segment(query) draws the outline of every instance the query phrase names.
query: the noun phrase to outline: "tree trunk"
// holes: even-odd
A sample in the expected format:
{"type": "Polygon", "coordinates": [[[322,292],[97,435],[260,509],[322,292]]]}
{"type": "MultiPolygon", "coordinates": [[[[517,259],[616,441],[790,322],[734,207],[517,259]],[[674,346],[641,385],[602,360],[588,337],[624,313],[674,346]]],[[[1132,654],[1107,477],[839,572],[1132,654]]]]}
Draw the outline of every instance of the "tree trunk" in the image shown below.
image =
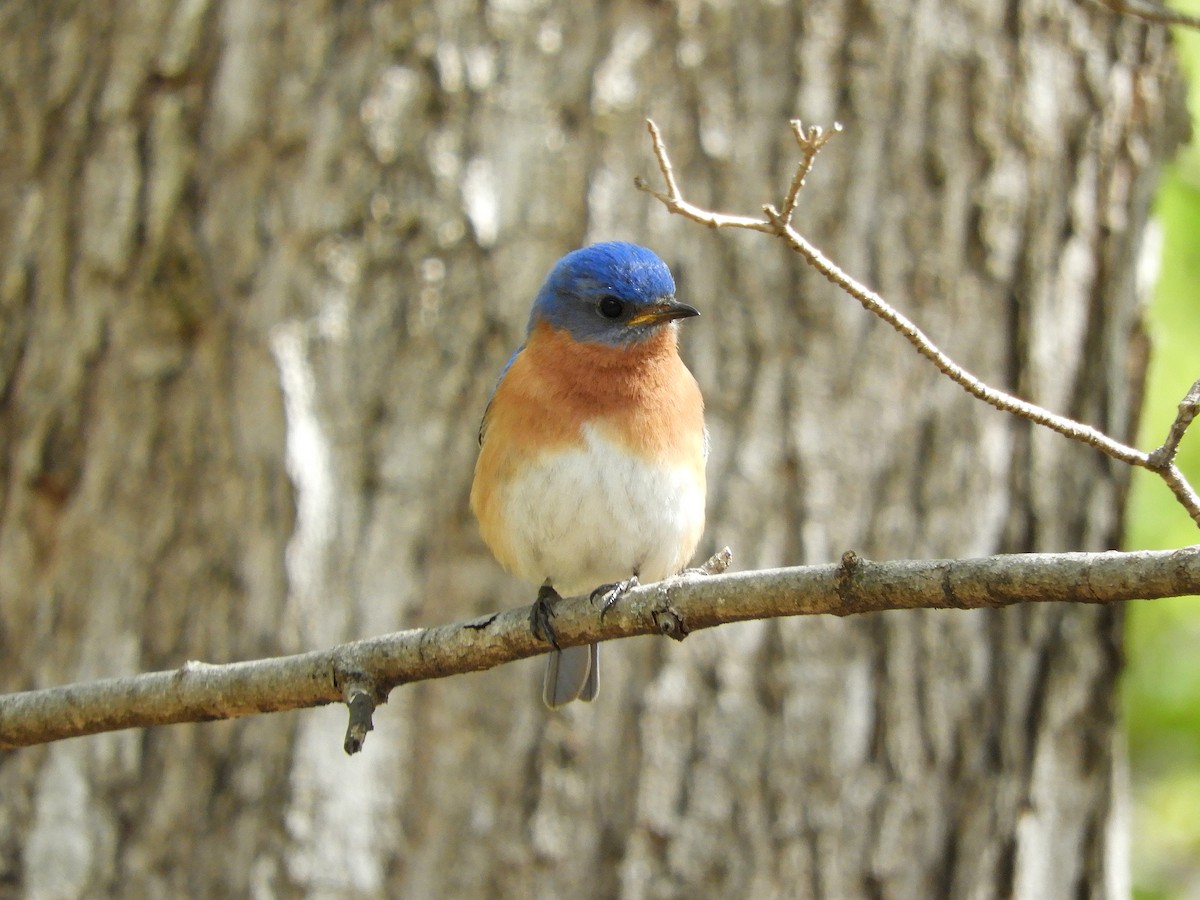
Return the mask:
{"type": "MultiPolygon", "coordinates": [[[[1143,365],[1135,271],[1156,166],[1171,142],[1171,78],[1165,34],[1087,4],[1028,3],[540,4],[166,2],[45,4],[17,1],[0,11],[0,689],[15,690],[204,661],[250,659],[531,602],[534,589],[502,574],[479,539],[467,505],[479,416],[546,270],[568,248],[620,237],[648,244],[673,265],[683,298],[705,314],[685,330],[685,355],[704,388],[712,437],[706,552],[729,543],[741,568],[833,560],[848,547],[876,559],[1115,547],[1128,472],[1097,454],[987,408],[945,381],[900,340],[765,236],[716,233],[668,216],[630,182],[656,175],[642,117],[660,121],[689,199],[737,213],[780,199],[797,156],[786,119],[845,124],[800,195],[799,227],[853,274],[876,287],[982,378],[1128,439],[1143,365]]],[[[682,645],[647,639],[610,645],[599,700],[550,715],[536,698],[540,661],[394,691],[360,757],[342,755],[342,708],[88,738],[0,755],[0,891],[27,897],[177,896],[1120,897],[1126,880],[1114,700],[1120,656],[1120,610],[1045,606],[981,612],[902,612],[842,620],[755,622],[695,635],[682,645]]]]}

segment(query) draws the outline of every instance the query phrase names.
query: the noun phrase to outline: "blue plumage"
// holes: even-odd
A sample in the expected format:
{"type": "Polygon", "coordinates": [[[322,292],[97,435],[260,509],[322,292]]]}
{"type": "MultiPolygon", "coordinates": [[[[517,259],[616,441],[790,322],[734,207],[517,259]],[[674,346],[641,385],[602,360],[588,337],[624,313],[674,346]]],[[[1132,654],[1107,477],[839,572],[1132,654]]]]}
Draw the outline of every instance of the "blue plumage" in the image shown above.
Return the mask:
{"type": "Polygon", "coordinates": [[[650,250],[628,242],[607,242],[592,245],[569,253],[554,266],[535,299],[528,325],[527,334],[540,322],[568,331],[576,341],[624,346],[648,339],[660,325],[673,319],[698,315],[697,309],[674,300],[675,283],[666,264],[650,250]]]}

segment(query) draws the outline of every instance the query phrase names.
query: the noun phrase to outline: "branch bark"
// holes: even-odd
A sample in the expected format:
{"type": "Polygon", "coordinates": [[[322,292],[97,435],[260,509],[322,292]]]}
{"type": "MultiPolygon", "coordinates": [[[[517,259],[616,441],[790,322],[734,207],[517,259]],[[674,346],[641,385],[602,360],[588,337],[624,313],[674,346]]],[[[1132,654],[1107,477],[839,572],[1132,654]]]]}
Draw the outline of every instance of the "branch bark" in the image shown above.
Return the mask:
{"type": "MultiPolygon", "coordinates": [[[[999,555],[981,559],[871,562],[848,550],[840,563],[706,576],[689,574],[632,589],[603,616],[587,597],[564,598],[554,621],[560,645],[569,646],[648,634],[664,634],[680,640],[693,631],[737,621],[799,615],[849,615],[899,609],[979,609],[1033,602],[1108,603],[1200,593],[1200,544],[1172,551],[999,555]]],[[[530,634],[528,606],[449,625],[399,632],[298,655],[220,665],[191,661],[176,669],[0,696],[0,748],[13,748],[119,729],[222,719],[344,702],[351,706],[351,732],[345,740],[348,753],[359,750],[370,726],[370,711],[360,698],[384,700],[393,686],[482,670],[547,652],[547,644],[530,634]]]]}

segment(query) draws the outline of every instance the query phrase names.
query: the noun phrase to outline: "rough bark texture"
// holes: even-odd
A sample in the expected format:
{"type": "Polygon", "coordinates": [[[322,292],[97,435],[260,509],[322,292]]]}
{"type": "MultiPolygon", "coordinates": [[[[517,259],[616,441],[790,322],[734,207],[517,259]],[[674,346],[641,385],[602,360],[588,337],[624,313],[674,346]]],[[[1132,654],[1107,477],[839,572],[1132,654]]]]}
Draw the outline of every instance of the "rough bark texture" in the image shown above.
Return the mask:
{"type": "MultiPolygon", "coordinates": [[[[630,186],[633,174],[655,175],[641,117],[660,121],[691,199],[738,212],[779,197],[795,159],[787,118],[847,124],[801,195],[801,229],[853,273],[883,292],[982,377],[1128,438],[1140,374],[1135,269],[1150,188],[1169,133],[1165,36],[1086,4],[1035,2],[658,4],[223,2],[138,2],[0,6],[0,689],[12,690],[179,665],[289,652],[531,600],[490,561],[466,509],[478,417],[546,269],[565,249],[617,236],[649,243],[675,267],[683,297],[704,309],[684,347],[707,397],[712,440],[707,550],[730,543],[741,566],[833,561],[850,546],[873,558],[1113,547],[1127,475],[1097,454],[993,412],[943,381],[894,336],[760,235],[716,235],[668,216],[630,186]]],[[[1065,606],[740,624],[674,643],[644,639],[611,648],[598,703],[549,716],[536,699],[534,664],[395,690],[361,756],[342,755],[343,710],[106,735],[0,755],[0,891],[13,896],[528,896],[1097,897],[1121,892],[1123,840],[1112,825],[1119,612],[1065,606]]]]}

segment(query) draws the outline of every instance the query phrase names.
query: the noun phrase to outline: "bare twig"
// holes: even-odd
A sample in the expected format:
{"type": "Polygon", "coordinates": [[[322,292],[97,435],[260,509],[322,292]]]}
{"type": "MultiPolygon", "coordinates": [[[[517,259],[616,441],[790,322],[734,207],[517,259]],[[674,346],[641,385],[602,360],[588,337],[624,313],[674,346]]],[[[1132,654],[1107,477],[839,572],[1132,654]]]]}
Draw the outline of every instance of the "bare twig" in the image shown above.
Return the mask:
{"type": "Polygon", "coordinates": [[[908,340],[920,354],[932,362],[940,371],[975,397],[997,408],[1014,414],[1096,448],[1114,458],[1133,465],[1148,466],[1149,455],[1113,439],[1094,428],[987,385],[937,347],[914,323],[884,300],[880,295],[857,282],[790,226],[786,225],[771,206],[764,209],[780,235],[822,275],[856,299],[862,306],[886,322],[908,340]]]}
{"type": "MultiPolygon", "coordinates": [[[[847,552],[841,563],[708,576],[686,575],[632,589],[602,617],[589,597],[567,598],[557,605],[555,623],[559,644],[570,646],[644,634],[665,634],[680,639],[693,631],[730,622],[783,616],[829,614],[841,616],[891,609],[1000,607],[1029,602],[1107,603],[1200,593],[1200,545],[1172,551],[1008,555],[969,560],[872,562],[847,552]]],[[[349,701],[357,750],[371,723],[371,710],[397,685],[486,669],[546,652],[547,645],[530,634],[528,606],[450,625],[395,633],[305,654],[223,665],[190,662],[177,669],[0,696],[0,748],[12,748],[125,728],[214,720],[349,701]]]]}
{"type": "Polygon", "coordinates": [[[1200,496],[1187,480],[1180,469],[1174,463],[1162,469],[1152,468],[1164,481],[1197,524],[1200,525],[1200,496]]]}
{"type": "Polygon", "coordinates": [[[1159,474],[1184,507],[1188,510],[1199,526],[1200,520],[1195,511],[1200,505],[1200,497],[1184,476],[1174,461],[1180,443],[1187,429],[1200,413],[1200,379],[1192,385],[1178,406],[1178,412],[1162,445],[1150,454],[1147,468],[1159,474]]]}
{"type": "MultiPolygon", "coordinates": [[[[804,153],[780,210],[769,204],[763,206],[764,219],[720,214],[699,208],[684,200],[675,177],[665,145],[654,122],[647,120],[657,159],[667,181],[667,194],[653,190],[640,177],[634,180],[638,188],[656,197],[671,212],[713,228],[731,227],[753,230],[778,236],[822,275],[896,330],[945,375],[973,396],[1003,411],[1011,413],[1093,447],[1111,457],[1131,465],[1146,468],[1159,474],[1195,522],[1200,527],[1200,498],[1177,467],[1169,460],[1163,463],[1150,454],[1116,440],[1093,427],[1063,416],[986,384],[946,354],[910,320],[887,302],[882,296],[858,282],[828,258],[789,223],[796,201],[793,192],[800,189],[816,154],[838,128],[828,133],[803,129],[797,120],[791,125],[804,153]]],[[[1187,424],[1177,421],[1181,436],[1187,424]]]]}
{"type": "Polygon", "coordinates": [[[637,188],[657,198],[670,210],[712,228],[733,227],[764,232],[770,234],[775,234],[775,229],[769,221],[742,216],[725,215],[701,209],[686,201],[679,195],[665,194],[652,188],[640,177],[635,177],[634,182],[637,188]]]}
{"type": "Polygon", "coordinates": [[[828,140],[842,131],[842,125],[836,121],[831,130],[827,132],[820,126],[811,126],[806,130],[800,119],[790,120],[790,125],[803,154],[800,162],[796,168],[779,216],[785,223],[789,223],[794,212],[800,189],[804,186],[805,180],[813,165],[817,154],[828,140]]]}
{"type": "Polygon", "coordinates": [[[1197,380],[1188,391],[1178,405],[1178,412],[1162,445],[1150,454],[1151,467],[1155,468],[1166,467],[1173,463],[1180,443],[1187,429],[1200,412],[1200,380],[1197,380]]]}
{"type": "Polygon", "coordinates": [[[674,196],[679,196],[679,189],[674,174],[673,168],[666,150],[665,144],[657,127],[652,120],[647,120],[652,140],[653,150],[666,184],[669,195],[674,196]]]}
{"type": "Polygon", "coordinates": [[[655,154],[667,187],[667,193],[662,193],[653,189],[640,177],[635,177],[634,181],[637,188],[655,197],[672,211],[713,228],[732,227],[775,233],[775,229],[769,221],[749,217],[724,215],[704,210],[689,203],[683,199],[677,184],[667,152],[659,130],[653,121],[648,119],[647,126],[650,133],[655,154]]]}
{"type": "Polygon", "coordinates": [[[1132,16],[1153,23],[1167,25],[1178,25],[1200,30],[1200,17],[1176,10],[1150,0],[1093,0],[1101,5],[1118,14],[1132,16]]]}

